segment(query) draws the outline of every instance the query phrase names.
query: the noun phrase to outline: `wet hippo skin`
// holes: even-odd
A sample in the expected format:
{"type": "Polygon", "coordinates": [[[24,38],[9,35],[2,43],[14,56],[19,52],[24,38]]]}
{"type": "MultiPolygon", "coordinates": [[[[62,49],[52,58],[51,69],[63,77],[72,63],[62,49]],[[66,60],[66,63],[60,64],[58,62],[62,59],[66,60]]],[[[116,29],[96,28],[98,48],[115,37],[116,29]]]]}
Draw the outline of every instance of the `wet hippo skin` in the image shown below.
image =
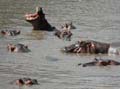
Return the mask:
{"type": "MultiPolygon", "coordinates": [[[[100,54],[105,54],[109,53],[109,52],[111,48],[110,44],[109,43],[105,43],[91,40],[82,40],[84,41],[79,41],[74,44],[67,46],[62,49],[63,52],[72,53],[84,53],[97,54],[102,53],[100,54]]],[[[116,50],[112,50],[114,51],[113,54],[119,54],[119,52],[115,49],[116,50]]]]}
{"type": "Polygon", "coordinates": [[[91,62],[81,64],[83,63],[79,63],[78,65],[82,65],[83,67],[92,66],[102,66],[115,65],[120,65],[120,62],[114,61],[115,60],[105,59],[100,59],[96,58],[91,62]]]}

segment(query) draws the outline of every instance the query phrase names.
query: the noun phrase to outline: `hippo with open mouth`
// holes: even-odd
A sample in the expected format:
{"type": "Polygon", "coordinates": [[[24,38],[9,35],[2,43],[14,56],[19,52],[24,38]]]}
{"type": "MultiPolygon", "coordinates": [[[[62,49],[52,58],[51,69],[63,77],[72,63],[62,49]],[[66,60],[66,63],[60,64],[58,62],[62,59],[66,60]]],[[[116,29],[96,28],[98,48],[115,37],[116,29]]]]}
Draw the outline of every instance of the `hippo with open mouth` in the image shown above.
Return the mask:
{"type": "Polygon", "coordinates": [[[95,58],[92,62],[85,63],[81,64],[83,63],[79,63],[78,65],[82,65],[83,67],[92,66],[102,66],[115,65],[120,65],[120,62],[114,61],[115,60],[106,59],[108,60],[100,59],[95,58]]]}
{"type": "Polygon", "coordinates": [[[53,31],[54,29],[55,28],[51,26],[48,22],[45,17],[45,15],[41,7],[36,7],[36,12],[33,14],[26,14],[25,16],[25,20],[30,23],[32,24],[33,28],[33,30],[38,30],[49,31],[53,31]]]}
{"type": "Polygon", "coordinates": [[[31,86],[32,85],[37,85],[38,83],[39,82],[35,79],[27,78],[21,78],[19,79],[18,79],[15,81],[16,85],[22,86],[25,85],[31,86]]]}
{"type": "Polygon", "coordinates": [[[29,47],[23,44],[19,44],[21,43],[17,44],[8,44],[7,48],[9,52],[28,52],[31,51],[27,48],[29,47]]]}
{"type": "Polygon", "coordinates": [[[1,34],[5,36],[15,36],[20,34],[21,33],[20,30],[1,30],[1,34]]]}
{"type": "Polygon", "coordinates": [[[105,43],[91,40],[86,40],[84,41],[79,41],[74,44],[73,44],[69,46],[64,47],[62,51],[65,52],[69,53],[67,52],[72,53],[84,53],[97,54],[101,53],[102,54],[108,54],[106,53],[115,54],[119,54],[119,52],[116,48],[112,48],[110,44],[109,43],[105,43]]]}

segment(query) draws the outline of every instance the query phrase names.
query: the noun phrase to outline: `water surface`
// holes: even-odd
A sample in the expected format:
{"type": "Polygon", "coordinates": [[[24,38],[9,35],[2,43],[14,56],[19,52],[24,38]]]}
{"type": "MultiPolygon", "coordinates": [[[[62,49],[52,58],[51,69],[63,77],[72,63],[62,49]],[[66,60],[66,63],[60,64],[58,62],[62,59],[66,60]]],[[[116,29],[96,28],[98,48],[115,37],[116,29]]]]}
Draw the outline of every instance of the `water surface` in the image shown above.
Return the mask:
{"type": "MultiPolygon", "coordinates": [[[[23,77],[27,77],[36,78],[40,85],[28,87],[25,86],[19,88],[21,89],[119,89],[120,85],[120,66],[96,67],[88,67],[84,68],[76,65],[79,63],[83,63],[91,61],[96,57],[100,57],[120,61],[120,56],[106,55],[85,55],[65,54],[60,51],[61,48],[65,46],[73,43],[79,40],[92,39],[98,41],[106,42],[111,43],[116,43],[116,42],[120,43],[120,1],[118,0],[0,0],[0,30],[7,29],[9,30],[14,29],[20,29],[22,33],[18,36],[14,37],[4,37],[0,36],[0,89],[20,89],[14,84],[14,80],[23,77]],[[35,6],[41,6],[46,14],[46,17],[49,22],[52,25],[60,29],[60,25],[66,22],[72,21],[77,28],[78,29],[72,30],[74,35],[71,42],[61,40],[53,36],[53,32],[38,32],[32,31],[32,27],[31,24],[27,23],[24,18],[24,13],[34,12],[35,6]],[[27,45],[32,51],[28,53],[9,53],[6,49],[7,43],[23,43],[27,45]]],[[[119,44],[117,44],[117,48],[120,49],[119,44]]]]}

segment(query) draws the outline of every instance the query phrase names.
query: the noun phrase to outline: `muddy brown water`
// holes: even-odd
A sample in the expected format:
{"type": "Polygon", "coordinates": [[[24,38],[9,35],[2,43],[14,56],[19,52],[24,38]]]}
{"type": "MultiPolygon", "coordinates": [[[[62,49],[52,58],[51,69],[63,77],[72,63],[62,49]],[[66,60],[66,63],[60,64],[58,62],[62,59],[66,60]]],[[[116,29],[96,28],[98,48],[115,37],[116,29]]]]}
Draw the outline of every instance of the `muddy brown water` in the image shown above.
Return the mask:
{"type": "Polygon", "coordinates": [[[91,61],[94,57],[98,57],[120,61],[120,56],[110,55],[90,55],[80,54],[82,55],[74,54],[66,54],[61,52],[60,49],[65,46],[73,43],[79,40],[90,39],[104,42],[113,43],[119,50],[120,48],[120,0],[0,0],[0,30],[7,29],[9,30],[14,29],[20,29],[22,33],[18,36],[14,37],[10,37],[6,36],[7,37],[0,36],[0,89],[120,89],[120,66],[96,67],[88,67],[84,68],[76,65],[79,63],[83,63],[91,61]],[[60,25],[66,22],[72,21],[77,28],[78,29],[72,30],[73,34],[72,42],[61,40],[53,36],[53,32],[38,32],[32,31],[32,26],[24,20],[24,13],[34,12],[36,6],[41,6],[46,14],[46,17],[49,22],[52,25],[60,29],[60,25]],[[7,43],[22,43],[26,44],[30,48],[31,52],[27,53],[9,53],[6,49],[7,43]],[[32,87],[27,86],[19,87],[14,84],[14,80],[23,77],[28,77],[37,79],[40,85],[30,86],[32,87]]]}

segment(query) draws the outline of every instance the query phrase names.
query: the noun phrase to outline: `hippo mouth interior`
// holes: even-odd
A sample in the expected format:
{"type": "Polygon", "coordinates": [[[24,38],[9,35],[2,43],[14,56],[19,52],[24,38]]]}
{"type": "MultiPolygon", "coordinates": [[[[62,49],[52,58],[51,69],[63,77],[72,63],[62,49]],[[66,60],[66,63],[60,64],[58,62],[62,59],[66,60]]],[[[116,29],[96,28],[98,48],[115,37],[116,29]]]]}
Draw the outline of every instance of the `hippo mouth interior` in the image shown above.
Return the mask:
{"type": "Polygon", "coordinates": [[[39,16],[38,13],[33,13],[35,14],[27,14],[25,15],[25,19],[28,21],[36,20],[39,16]]]}
{"type": "Polygon", "coordinates": [[[32,14],[30,13],[31,14],[26,14],[25,17],[27,21],[30,21],[38,19],[39,15],[41,15],[41,12],[43,14],[42,8],[40,7],[36,7],[36,12],[32,14]],[[39,12],[40,12],[40,13],[39,14],[39,12]]]}

